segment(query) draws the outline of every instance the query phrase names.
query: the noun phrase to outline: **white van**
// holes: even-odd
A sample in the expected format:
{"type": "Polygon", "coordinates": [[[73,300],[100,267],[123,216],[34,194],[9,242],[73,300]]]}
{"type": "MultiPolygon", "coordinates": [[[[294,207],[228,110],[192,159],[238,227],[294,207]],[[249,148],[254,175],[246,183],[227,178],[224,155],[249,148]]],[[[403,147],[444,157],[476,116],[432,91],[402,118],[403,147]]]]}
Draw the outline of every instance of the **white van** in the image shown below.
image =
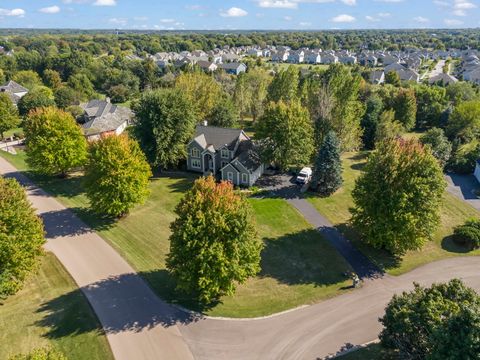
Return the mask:
{"type": "Polygon", "coordinates": [[[296,182],[299,184],[305,184],[309,182],[311,178],[312,174],[312,169],[309,167],[304,167],[299,173],[296,178],[296,182]]]}

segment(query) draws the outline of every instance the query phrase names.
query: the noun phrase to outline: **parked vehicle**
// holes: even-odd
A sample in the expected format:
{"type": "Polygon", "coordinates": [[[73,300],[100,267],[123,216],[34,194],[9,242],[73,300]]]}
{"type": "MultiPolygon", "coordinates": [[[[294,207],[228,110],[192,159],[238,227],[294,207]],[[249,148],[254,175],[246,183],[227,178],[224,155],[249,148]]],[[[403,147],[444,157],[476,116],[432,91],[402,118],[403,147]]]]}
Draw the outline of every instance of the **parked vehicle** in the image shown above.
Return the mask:
{"type": "Polygon", "coordinates": [[[299,184],[305,184],[309,182],[311,178],[312,174],[312,169],[308,167],[305,167],[301,169],[296,178],[296,182],[299,184]]]}

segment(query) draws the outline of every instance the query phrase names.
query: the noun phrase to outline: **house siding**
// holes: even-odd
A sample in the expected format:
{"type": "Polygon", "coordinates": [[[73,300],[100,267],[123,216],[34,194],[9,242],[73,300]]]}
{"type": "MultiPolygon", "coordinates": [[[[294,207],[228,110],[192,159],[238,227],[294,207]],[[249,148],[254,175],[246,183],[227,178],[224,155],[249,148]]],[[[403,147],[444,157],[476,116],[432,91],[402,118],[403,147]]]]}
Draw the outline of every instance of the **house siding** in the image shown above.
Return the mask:
{"type": "Polygon", "coordinates": [[[191,143],[190,143],[187,148],[188,153],[187,158],[187,169],[194,172],[203,173],[204,164],[203,163],[203,158],[202,154],[203,150],[200,145],[196,142],[195,141],[191,143]],[[193,158],[191,155],[191,150],[194,148],[198,149],[200,156],[199,158],[193,158]],[[192,166],[192,160],[194,159],[199,159],[200,161],[201,166],[200,168],[196,168],[192,166]]]}

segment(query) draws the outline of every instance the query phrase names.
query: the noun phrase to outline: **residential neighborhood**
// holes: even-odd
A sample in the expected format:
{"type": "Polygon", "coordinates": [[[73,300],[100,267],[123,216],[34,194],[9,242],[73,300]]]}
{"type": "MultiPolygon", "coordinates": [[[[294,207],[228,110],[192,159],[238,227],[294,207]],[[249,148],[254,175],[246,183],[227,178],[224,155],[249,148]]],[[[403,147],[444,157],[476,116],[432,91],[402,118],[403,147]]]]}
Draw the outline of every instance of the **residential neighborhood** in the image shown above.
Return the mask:
{"type": "Polygon", "coordinates": [[[198,4],[113,1],[53,1],[47,4],[7,0],[0,9],[0,360],[111,360],[258,359],[421,360],[438,359],[479,360],[480,347],[480,32],[474,19],[480,5],[471,0],[415,3],[413,20],[411,3],[404,1],[260,1],[227,5],[216,1],[198,4]]]}

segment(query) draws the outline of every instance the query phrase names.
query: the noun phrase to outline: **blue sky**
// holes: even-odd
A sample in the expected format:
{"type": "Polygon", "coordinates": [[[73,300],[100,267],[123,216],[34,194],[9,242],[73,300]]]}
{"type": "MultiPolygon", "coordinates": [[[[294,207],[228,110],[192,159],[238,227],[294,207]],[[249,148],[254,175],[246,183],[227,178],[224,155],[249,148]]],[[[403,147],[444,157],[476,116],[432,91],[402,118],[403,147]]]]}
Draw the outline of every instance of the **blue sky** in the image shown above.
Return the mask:
{"type": "Polygon", "coordinates": [[[0,0],[0,27],[106,29],[110,28],[129,29],[193,29],[204,30],[227,29],[302,29],[306,30],[321,29],[410,28],[447,28],[480,27],[480,0],[205,0],[201,1],[189,0],[0,0]]]}

